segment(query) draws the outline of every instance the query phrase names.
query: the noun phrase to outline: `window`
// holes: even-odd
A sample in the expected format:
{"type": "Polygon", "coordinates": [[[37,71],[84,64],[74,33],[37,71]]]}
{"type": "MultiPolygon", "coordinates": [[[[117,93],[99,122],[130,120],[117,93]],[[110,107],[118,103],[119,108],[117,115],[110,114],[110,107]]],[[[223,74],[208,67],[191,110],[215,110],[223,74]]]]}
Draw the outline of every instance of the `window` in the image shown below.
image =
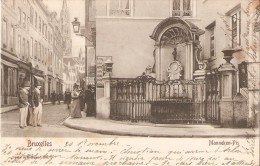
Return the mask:
{"type": "Polygon", "coordinates": [[[39,62],[41,58],[41,45],[39,41],[38,43],[38,58],[39,62]]]}
{"type": "Polygon", "coordinates": [[[27,42],[26,48],[26,52],[27,56],[26,54],[28,60],[30,56],[30,45],[28,40],[27,42]]]}
{"type": "Polygon", "coordinates": [[[12,24],[10,31],[10,45],[11,51],[13,51],[14,45],[14,40],[15,42],[14,35],[14,28],[12,24]]]}
{"type": "Polygon", "coordinates": [[[231,15],[231,32],[232,42],[232,46],[233,48],[241,44],[241,37],[240,39],[241,33],[241,11],[238,11],[232,14],[231,15]]]}
{"type": "Polygon", "coordinates": [[[15,6],[15,2],[14,1],[16,0],[10,0],[10,4],[13,9],[15,6]]]}
{"type": "Polygon", "coordinates": [[[31,43],[30,47],[31,45],[30,50],[30,56],[32,59],[33,55],[34,51],[33,53],[33,47],[34,41],[32,37],[31,36],[31,40],[30,45],[31,43]]]}
{"type": "Polygon", "coordinates": [[[41,23],[42,25],[41,21],[41,17],[39,15],[39,30],[41,33],[41,23]]]}
{"type": "Polygon", "coordinates": [[[212,57],[213,56],[215,56],[215,24],[216,26],[215,20],[214,22],[210,24],[210,25],[206,27],[206,35],[207,41],[206,45],[208,42],[208,46],[205,47],[209,47],[205,49],[207,50],[208,48],[209,50],[208,54],[212,57]]]}
{"type": "Polygon", "coordinates": [[[19,11],[18,15],[18,19],[20,24],[22,23],[22,13],[20,8],[18,8],[18,13],[19,11]]]}
{"type": "Polygon", "coordinates": [[[34,58],[37,59],[37,50],[38,44],[37,46],[37,41],[35,39],[34,52],[34,58]]]}
{"type": "Polygon", "coordinates": [[[45,24],[43,20],[42,22],[42,33],[44,36],[45,28],[45,24]]]}
{"type": "Polygon", "coordinates": [[[34,11],[33,7],[30,7],[30,22],[33,26],[34,15],[34,11]]]}
{"type": "Polygon", "coordinates": [[[18,54],[21,58],[21,37],[22,36],[18,35],[18,54]]]}
{"type": "Polygon", "coordinates": [[[3,47],[6,48],[7,46],[7,21],[5,20],[3,20],[2,25],[2,39],[3,47]]]}
{"type": "Polygon", "coordinates": [[[192,16],[192,0],[172,0],[172,16],[181,16],[179,17],[186,16],[192,16]]]}
{"type": "Polygon", "coordinates": [[[23,11],[23,15],[22,18],[23,16],[22,21],[22,25],[25,29],[26,27],[26,15],[23,11]]]}
{"type": "Polygon", "coordinates": [[[109,9],[109,15],[112,16],[131,16],[131,1],[133,0],[110,0],[109,9]]]}
{"type": "Polygon", "coordinates": [[[22,45],[22,51],[21,49],[22,55],[23,60],[25,56],[25,49],[26,51],[25,44],[25,38],[23,38],[22,45]]]}
{"type": "Polygon", "coordinates": [[[35,27],[37,30],[37,24],[38,26],[37,21],[37,12],[35,12],[35,27]]]}

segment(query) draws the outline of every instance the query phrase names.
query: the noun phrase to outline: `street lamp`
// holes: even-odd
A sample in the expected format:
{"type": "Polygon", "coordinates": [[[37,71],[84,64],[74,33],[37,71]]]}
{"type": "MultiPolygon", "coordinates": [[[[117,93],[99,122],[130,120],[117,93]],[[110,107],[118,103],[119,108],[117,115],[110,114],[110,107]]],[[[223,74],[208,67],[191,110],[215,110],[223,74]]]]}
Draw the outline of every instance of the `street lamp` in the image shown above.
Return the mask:
{"type": "Polygon", "coordinates": [[[72,21],[73,29],[74,33],[79,33],[80,26],[80,22],[79,22],[77,17],[75,17],[73,23],[72,21]]]}

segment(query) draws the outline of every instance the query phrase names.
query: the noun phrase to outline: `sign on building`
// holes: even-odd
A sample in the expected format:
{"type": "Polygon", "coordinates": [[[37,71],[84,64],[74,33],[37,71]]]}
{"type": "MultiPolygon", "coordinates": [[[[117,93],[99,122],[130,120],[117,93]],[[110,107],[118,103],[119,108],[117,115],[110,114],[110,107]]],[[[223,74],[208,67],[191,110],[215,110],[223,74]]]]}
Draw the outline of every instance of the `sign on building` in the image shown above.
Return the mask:
{"type": "Polygon", "coordinates": [[[112,61],[112,57],[110,56],[97,56],[96,63],[96,86],[99,87],[104,87],[103,78],[104,73],[103,69],[103,65],[105,61],[110,60],[112,61]]]}

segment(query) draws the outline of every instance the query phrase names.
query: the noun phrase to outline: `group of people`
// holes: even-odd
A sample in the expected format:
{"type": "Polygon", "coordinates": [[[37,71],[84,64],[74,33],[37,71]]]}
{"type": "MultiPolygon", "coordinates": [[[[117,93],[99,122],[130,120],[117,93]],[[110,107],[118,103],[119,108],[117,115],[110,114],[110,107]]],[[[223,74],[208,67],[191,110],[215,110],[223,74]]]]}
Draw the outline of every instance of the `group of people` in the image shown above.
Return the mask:
{"type": "Polygon", "coordinates": [[[58,93],[56,94],[54,90],[52,94],[51,92],[51,98],[52,104],[55,104],[57,100],[59,105],[61,103],[59,102],[63,100],[63,94],[62,93],[58,93]]]}
{"type": "Polygon", "coordinates": [[[20,113],[19,124],[20,128],[24,129],[28,125],[30,125],[34,127],[38,126],[41,127],[42,125],[42,104],[43,100],[41,97],[40,93],[41,85],[40,83],[36,81],[35,83],[35,87],[32,91],[31,97],[29,97],[29,91],[31,87],[31,83],[29,81],[25,81],[22,85],[18,92],[19,104],[19,109],[20,113]],[[27,119],[29,115],[29,120],[28,124],[27,123],[27,119]]]}
{"type": "Polygon", "coordinates": [[[70,117],[73,118],[80,118],[82,117],[82,113],[80,112],[84,111],[86,112],[86,116],[91,116],[95,114],[95,104],[94,93],[92,92],[91,85],[88,85],[86,91],[84,88],[80,88],[78,84],[76,82],[73,87],[73,91],[71,92],[67,89],[65,93],[65,98],[64,103],[68,105],[67,106],[70,111],[70,117]],[[85,110],[85,106],[87,107],[85,110]]]}

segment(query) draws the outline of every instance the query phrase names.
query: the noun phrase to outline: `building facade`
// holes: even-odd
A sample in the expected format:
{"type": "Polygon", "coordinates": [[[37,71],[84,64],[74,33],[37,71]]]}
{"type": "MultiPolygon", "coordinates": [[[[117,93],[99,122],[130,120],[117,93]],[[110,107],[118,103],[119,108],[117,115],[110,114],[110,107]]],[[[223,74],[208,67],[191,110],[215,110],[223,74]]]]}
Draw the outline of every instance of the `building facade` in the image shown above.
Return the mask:
{"type": "MultiPolygon", "coordinates": [[[[1,36],[2,36],[1,45],[1,107],[16,105],[18,103],[17,92],[21,84],[26,80],[31,81],[32,85],[32,89],[36,80],[42,83],[41,93],[44,101],[50,101],[50,93],[53,91],[62,92],[62,85],[63,57],[64,53],[63,48],[65,38],[69,38],[69,32],[66,36],[61,33],[60,20],[56,18],[55,14],[50,12],[45,4],[40,0],[21,0],[17,1],[13,0],[4,0],[1,4],[2,13],[1,17],[2,21],[1,36]]],[[[71,44],[66,48],[71,50],[71,44]]]]}
{"type": "MultiPolygon", "coordinates": [[[[96,57],[112,57],[113,63],[113,69],[112,78],[135,78],[143,73],[147,73],[152,77],[159,81],[204,79],[213,80],[217,89],[215,94],[219,105],[218,109],[219,123],[224,126],[238,125],[237,118],[250,126],[250,119],[256,119],[255,116],[258,115],[259,101],[259,85],[251,85],[257,80],[252,80],[252,70],[259,68],[259,32],[255,32],[253,28],[256,18],[256,8],[259,4],[259,1],[236,0],[224,1],[202,0],[171,0],[153,1],[145,0],[141,1],[133,0],[96,0],[96,57]],[[236,109],[230,104],[237,100],[241,100],[246,101],[246,111],[235,115],[231,115],[232,110],[236,109]],[[213,79],[213,75],[217,75],[218,79],[213,79]],[[225,106],[224,102],[231,102],[225,106]],[[258,100],[258,102],[251,103],[249,102],[258,100]]],[[[215,101],[211,94],[204,99],[216,102],[215,101]]],[[[259,79],[259,72],[254,72],[254,78],[259,79]]],[[[104,96],[102,93],[97,98],[104,96]]],[[[188,93],[188,97],[193,95],[188,93]]]]}

